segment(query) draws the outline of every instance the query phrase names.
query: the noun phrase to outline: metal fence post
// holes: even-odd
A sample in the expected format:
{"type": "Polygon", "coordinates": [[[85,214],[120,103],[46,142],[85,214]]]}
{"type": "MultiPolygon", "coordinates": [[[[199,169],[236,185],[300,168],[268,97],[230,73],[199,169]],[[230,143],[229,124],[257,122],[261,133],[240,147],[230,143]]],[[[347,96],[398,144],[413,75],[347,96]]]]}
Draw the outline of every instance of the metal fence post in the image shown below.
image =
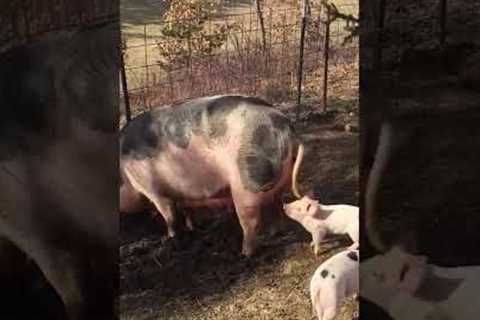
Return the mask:
{"type": "Polygon", "coordinates": [[[304,46],[305,35],[309,6],[308,0],[303,0],[302,21],[301,27],[300,44],[299,60],[297,78],[298,83],[297,84],[297,100],[296,121],[300,120],[299,119],[300,105],[301,102],[302,92],[303,66],[304,46]]]}
{"type": "Polygon", "coordinates": [[[36,33],[32,31],[31,32],[31,28],[30,21],[28,15],[28,9],[29,7],[25,0],[22,4],[22,9],[24,21],[25,31],[25,37],[28,41],[30,37],[30,33],[36,33]]]}
{"type": "Polygon", "coordinates": [[[124,54],[122,49],[121,48],[119,49],[120,59],[121,79],[125,105],[125,110],[127,123],[131,120],[131,116],[130,101],[128,90],[126,75],[124,58],[124,54]]]}
{"type": "Polygon", "coordinates": [[[331,10],[330,6],[326,5],[325,37],[324,54],[324,63],[323,86],[323,111],[327,111],[328,89],[328,71],[329,61],[330,39],[330,34],[331,14],[331,10]]]}
{"type": "Polygon", "coordinates": [[[439,21],[439,25],[440,29],[439,36],[440,45],[444,47],[446,37],[446,33],[447,5],[447,0],[440,0],[440,6],[439,21]]]}
{"type": "Polygon", "coordinates": [[[379,7],[377,26],[377,40],[375,53],[374,62],[376,68],[380,68],[381,67],[382,59],[382,46],[383,30],[385,17],[386,1],[387,0],[380,0],[379,7]]]}
{"type": "Polygon", "coordinates": [[[256,6],[257,14],[259,21],[261,29],[262,37],[262,42],[264,53],[266,50],[266,33],[265,29],[264,20],[263,14],[261,6],[261,0],[256,0],[256,6]]]}
{"type": "Polygon", "coordinates": [[[144,106],[148,105],[147,104],[147,99],[149,84],[149,74],[148,55],[148,51],[147,32],[147,26],[145,23],[144,28],[144,39],[145,59],[145,63],[146,81],[144,95],[143,94],[144,106]]]}

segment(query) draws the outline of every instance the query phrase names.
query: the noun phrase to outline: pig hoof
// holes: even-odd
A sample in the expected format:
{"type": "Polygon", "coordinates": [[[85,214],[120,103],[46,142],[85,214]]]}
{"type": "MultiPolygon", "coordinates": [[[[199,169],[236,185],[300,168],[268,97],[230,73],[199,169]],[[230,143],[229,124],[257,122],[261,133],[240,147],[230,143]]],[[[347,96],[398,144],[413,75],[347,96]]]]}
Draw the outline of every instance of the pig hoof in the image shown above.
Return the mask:
{"type": "Polygon", "coordinates": [[[186,219],[186,227],[188,231],[192,231],[194,230],[194,226],[192,221],[190,220],[192,219],[186,219]]]}

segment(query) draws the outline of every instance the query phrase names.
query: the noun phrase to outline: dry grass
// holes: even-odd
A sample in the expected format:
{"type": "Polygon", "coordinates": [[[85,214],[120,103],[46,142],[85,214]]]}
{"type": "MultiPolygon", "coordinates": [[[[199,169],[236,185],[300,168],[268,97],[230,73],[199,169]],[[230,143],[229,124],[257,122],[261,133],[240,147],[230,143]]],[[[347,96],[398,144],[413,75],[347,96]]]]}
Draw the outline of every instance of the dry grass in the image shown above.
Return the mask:
{"type": "MultiPolygon", "coordinates": [[[[185,319],[198,320],[209,319],[216,320],[249,319],[256,320],[279,319],[310,319],[312,315],[308,289],[309,279],[304,275],[312,275],[319,263],[329,257],[333,253],[325,254],[317,259],[308,251],[308,245],[302,244],[292,245],[291,252],[281,261],[272,261],[273,265],[263,265],[256,269],[254,274],[234,285],[225,292],[212,295],[201,300],[195,299],[188,300],[184,297],[173,299],[164,306],[164,312],[153,316],[157,319],[167,319],[176,320],[185,319]]],[[[356,302],[352,299],[348,299],[336,320],[350,320],[357,309],[356,302]]],[[[129,318],[135,320],[140,318],[129,318]]]]}

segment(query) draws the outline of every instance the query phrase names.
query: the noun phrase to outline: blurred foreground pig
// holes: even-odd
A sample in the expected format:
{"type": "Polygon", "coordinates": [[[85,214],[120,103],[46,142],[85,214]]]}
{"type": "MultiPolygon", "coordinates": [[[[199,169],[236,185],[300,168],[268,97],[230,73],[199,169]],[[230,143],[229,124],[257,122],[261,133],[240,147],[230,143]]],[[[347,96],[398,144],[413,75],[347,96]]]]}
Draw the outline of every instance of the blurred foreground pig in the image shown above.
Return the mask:
{"type": "Polygon", "coordinates": [[[174,204],[185,207],[225,206],[234,205],[243,231],[242,253],[250,257],[255,251],[255,238],[261,224],[261,208],[272,204],[281,212],[281,194],[291,186],[295,194],[299,197],[296,176],[303,157],[303,147],[294,131],[288,118],[263,100],[246,96],[225,95],[194,99],[174,105],[155,108],[136,117],[120,131],[120,167],[122,182],[120,193],[120,212],[128,212],[146,197],[165,218],[169,237],[175,236],[174,225],[175,219],[174,204]]]}
{"type": "MultiPolygon", "coordinates": [[[[118,285],[118,253],[117,178],[118,174],[117,157],[118,132],[116,118],[118,107],[118,40],[120,35],[118,21],[111,21],[79,28],[75,27],[33,35],[28,41],[0,47],[0,154],[0,272],[11,280],[11,276],[27,279],[39,270],[64,304],[56,307],[55,302],[46,302],[44,309],[62,309],[58,311],[67,315],[60,319],[77,320],[117,320],[116,301],[118,285]],[[15,265],[16,260],[23,264],[15,265]]],[[[17,301],[20,313],[32,308],[26,303],[29,292],[34,291],[34,283],[27,283],[23,292],[18,293],[24,298],[17,301]]],[[[0,299],[0,315],[4,310],[5,300],[0,299]]],[[[41,319],[39,314],[21,319],[41,319]]],[[[0,317],[4,319],[20,319],[13,315],[0,317]]],[[[3,293],[7,292],[2,281],[3,293]]]]}
{"type": "Polygon", "coordinates": [[[344,299],[357,294],[359,289],[359,250],[346,250],[336,254],[321,264],[315,272],[310,283],[310,293],[312,309],[316,314],[319,320],[331,320],[335,318],[344,300],[344,299]]]}
{"type": "Polygon", "coordinates": [[[426,257],[408,253],[397,246],[384,254],[375,256],[361,263],[360,268],[362,283],[360,295],[385,310],[395,320],[427,320],[431,319],[446,320],[458,320],[477,319],[480,312],[480,297],[477,292],[480,285],[480,266],[465,266],[446,268],[426,263],[426,257]]]}
{"type": "Polygon", "coordinates": [[[318,200],[315,200],[308,196],[304,196],[299,200],[294,201],[288,204],[284,205],[284,209],[287,216],[301,224],[312,236],[312,245],[315,255],[320,254],[320,244],[322,240],[327,233],[342,234],[348,234],[354,243],[348,249],[354,249],[358,248],[359,238],[359,209],[355,206],[339,204],[335,205],[326,205],[320,204],[318,200]]]}

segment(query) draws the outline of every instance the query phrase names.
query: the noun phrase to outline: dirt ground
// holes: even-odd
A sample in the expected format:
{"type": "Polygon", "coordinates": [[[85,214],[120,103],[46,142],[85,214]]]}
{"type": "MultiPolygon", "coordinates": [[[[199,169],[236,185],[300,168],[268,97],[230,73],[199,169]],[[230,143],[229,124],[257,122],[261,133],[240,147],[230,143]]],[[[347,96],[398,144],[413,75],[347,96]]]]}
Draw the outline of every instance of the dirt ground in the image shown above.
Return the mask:
{"type": "MultiPolygon", "coordinates": [[[[284,227],[278,235],[270,236],[265,233],[260,236],[258,254],[249,261],[239,256],[241,235],[241,230],[235,218],[229,219],[228,213],[199,212],[196,216],[197,229],[193,233],[182,236],[178,241],[164,241],[164,224],[147,213],[123,217],[120,221],[121,238],[120,257],[120,309],[121,319],[130,320],[165,319],[303,319],[311,319],[312,315],[308,292],[308,286],[311,276],[321,262],[350,244],[349,239],[336,237],[326,240],[322,256],[316,258],[310,250],[308,234],[296,223],[286,218],[284,227]]],[[[304,190],[312,189],[327,204],[340,203],[357,204],[358,158],[357,133],[345,131],[343,124],[352,120],[345,114],[311,112],[305,113],[297,128],[306,144],[306,153],[299,180],[304,190]]],[[[358,315],[358,303],[351,299],[346,302],[337,320],[351,319],[358,315]]],[[[289,115],[294,116],[293,110],[285,110],[289,115]]]]}

